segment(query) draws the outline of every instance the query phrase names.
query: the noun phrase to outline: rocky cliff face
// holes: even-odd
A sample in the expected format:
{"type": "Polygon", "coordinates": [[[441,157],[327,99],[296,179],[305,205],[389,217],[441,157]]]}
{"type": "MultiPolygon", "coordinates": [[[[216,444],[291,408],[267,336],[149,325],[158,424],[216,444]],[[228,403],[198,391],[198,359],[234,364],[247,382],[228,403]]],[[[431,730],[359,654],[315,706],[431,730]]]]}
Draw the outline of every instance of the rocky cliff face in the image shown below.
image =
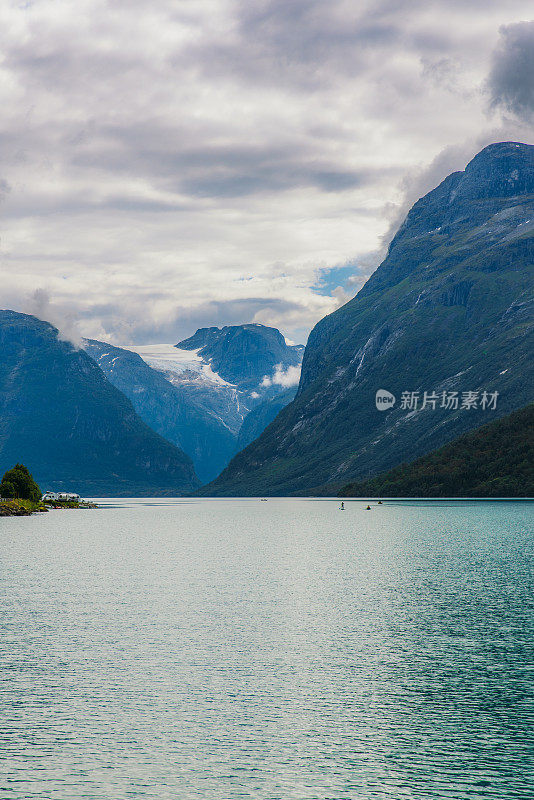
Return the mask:
{"type": "Polygon", "coordinates": [[[17,462],[26,463],[43,489],[69,489],[83,494],[96,496],[173,494],[178,495],[196,488],[199,484],[190,459],[179,449],[152,431],[137,415],[128,399],[107,381],[102,371],[86,353],[59,339],[57,329],[31,316],[3,310],[0,314],[0,473],[17,462]]]}
{"type": "Polygon", "coordinates": [[[304,348],[300,345],[287,345],[283,336],[277,329],[257,324],[243,324],[245,325],[199,329],[193,336],[177,344],[177,348],[195,350],[211,364],[213,370],[225,380],[244,390],[255,390],[265,376],[270,377],[280,364],[283,369],[300,365],[304,348]]]}
{"type": "Polygon", "coordinates": [[[296,387],[284,390],[274,397],[261,403],[252,410],[249,413],[245,418],[239,432],[235,452],[239,452],[260,436],[265,429],[276,417],[280,411],[292,401],[296,393],[296,387]]]}
{"type": "Polygon", "coordinates": [[[258,440],[236,456],[218,480],[204,490],[205,494],[283,494],[338,487],[350,480],[363,479],[425,453],[482,424],[525,405],[532,400],[533,373],[534,147],[519,143],[502,143],[488,146],[469,163],[464,172],[454,173],[414,205],[390,246],[387,258],[354,299],[318,324],[312,332],[304,356],[301,380],[296,399],[284,409],[258,440]],[[374,396],[382,388],[396,396],[395,405],[378,411],[374,396]],[[498,393],[496,407],[481,407],[483,392],[498,393]],[[478,392],[477,407],[461,407],[466,392],[478,392]],[[457,410],[449,400],[456,392],[460,402],[457,410]],[[424,405],[424,393],[439,400],[424,405]],[[418,403],[407,404],[407,391],[418,403]],[[449,407],[442,407],[443,392],[449,407]]]}

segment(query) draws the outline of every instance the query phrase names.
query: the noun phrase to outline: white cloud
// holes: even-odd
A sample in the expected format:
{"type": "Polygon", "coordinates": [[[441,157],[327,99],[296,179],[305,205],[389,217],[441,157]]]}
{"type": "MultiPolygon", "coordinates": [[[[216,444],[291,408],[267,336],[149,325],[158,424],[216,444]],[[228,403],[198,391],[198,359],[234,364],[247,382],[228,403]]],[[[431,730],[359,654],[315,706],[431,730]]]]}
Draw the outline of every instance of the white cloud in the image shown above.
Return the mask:
{"type": "Polygon", "coordinates": [[[286,388],[298,386],[300,380],[301,366],[289,366],[284,371],[283,364],[278,364],[272,376],[266,376],[262,379],[261,386],[265,387],[269,387],[273,385],[278,385],[286,388]]]}
{"type": "Polygon", "coordinates": [[[296,341],[351,293],[350,283],[336,288],[337,296],[326,296],[317,289],[324,271],[353,261],[366,274],[378,263],[389,226],[416,196],[494,138],[531,138],[532,130],[505,116],[529,102],[524,85],[509,83],[512,66],[528,52],[529,30],[516,27],[531,10],[527,0],[461,2],[457,0],[391,0],[378,4],[360,0],[206,0],[181,5],[169,0],[78,0],[74,3],[40,0],[34,3],[0,4],[0,105],[0,305],[26,309],[28,292],[44,289],[53,299],[47,312],[76,320],[81,335],[131,342],[182,339],[199,326],[254,321],[277,325],[296,341]],[[492,69],[495,113],[505,113],[488,127],[486,85],[492,69]]]}
{"type": "Polygon", "coordinates": [[[49,322],[58,329],[58,338],[69,342],[79,350],[82,345],[82,337],[79,331],[77,319],[75,313],[70,313],[52,303],[48,291],[41,289],[37,289],[28,296],[22,310],[27,313],[49,322]]]}

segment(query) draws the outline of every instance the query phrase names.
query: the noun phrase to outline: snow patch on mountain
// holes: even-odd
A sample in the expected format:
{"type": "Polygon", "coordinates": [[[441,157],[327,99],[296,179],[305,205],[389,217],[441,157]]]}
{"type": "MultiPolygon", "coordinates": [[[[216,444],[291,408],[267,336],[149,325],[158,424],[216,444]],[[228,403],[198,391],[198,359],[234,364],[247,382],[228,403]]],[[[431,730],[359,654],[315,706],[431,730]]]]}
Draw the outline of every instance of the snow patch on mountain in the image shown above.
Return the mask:
{"type": "Polygon", "coordinates": [[[124,345],[123,348],[138,354],[149,366],[165,374],[170,378],[174,376],[182,376],[186,373],[194,373],[194,375],[207,383],[230,387],[234,386],[223,379],[219,374],[212,370],[210,363],[204,360],[199,354],[200,347],[194,350],[180,349],[171,344],[154,344],[152,345],[124,345]]]}

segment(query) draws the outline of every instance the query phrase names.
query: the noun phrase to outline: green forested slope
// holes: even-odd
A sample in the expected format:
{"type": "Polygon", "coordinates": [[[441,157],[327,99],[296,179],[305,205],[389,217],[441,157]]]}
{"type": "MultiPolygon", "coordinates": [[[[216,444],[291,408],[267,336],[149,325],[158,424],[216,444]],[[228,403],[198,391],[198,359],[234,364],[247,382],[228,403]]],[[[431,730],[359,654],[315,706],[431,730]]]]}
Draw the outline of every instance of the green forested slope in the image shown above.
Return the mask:
{"type": "Polygon", "coordinates": [[[534,497],[534,403],[525,408],[462,436],[441,448],[409,464],[405,464],[365,482],[348,484],[341,491],[339,496],[402,497],[534,497]]]}

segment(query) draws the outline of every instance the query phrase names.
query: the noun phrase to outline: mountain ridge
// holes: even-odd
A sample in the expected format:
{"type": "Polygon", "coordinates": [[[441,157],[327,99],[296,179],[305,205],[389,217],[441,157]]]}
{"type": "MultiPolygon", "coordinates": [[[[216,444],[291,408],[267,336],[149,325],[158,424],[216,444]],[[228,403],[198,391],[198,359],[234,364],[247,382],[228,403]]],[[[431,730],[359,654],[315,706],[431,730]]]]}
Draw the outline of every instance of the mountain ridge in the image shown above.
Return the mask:
{"type": "Polygon", "coordinates": [[[413,205],[390,245],[386,259],[352,301],[319,322],[310,335],[304,355],[300,383],[295,400],[284,408],[258,439],[236,456],[217,480],[201,490],[201,494],[297,494],[318,486],[341,486],[349,480],[359,480],[434,449],[466,431],[527,404],[531,400],[533,312],[532,267],[534,260],[534,146],[518,143],[490,144],[462,172],[454,173],[413,205]],[[467,411],[423,408],[413,413],[397,405],[386,412],[376,410],[375,395],[378,389],[388,389],[399,399],[405,391],[498,391],[499,405],[481,417],[467,411]]]}
{"type": "Polygon", "coordinates": [[[128,397],[140,417],[158,433],[188,454],[193,461],[196,472],[202,482],[212,480],[221,472],[238,448],[240,433],[249,415],[260,405],[267,404],[266,412],[257,414],[244,428],[258,435],[283,405],[291,399],[291,393],[277,382],[280,370],[284,381],[284,369],[300,366],[302,346],[287,346],[283,336],[277,329],[255,324],[246,325],[198,329],[195,334],[177,345],[151,345],[119,347],[95,340],[85,340],[84,348],[103,370],[108,380],[128,397]]]}
{"type": "Polygon", "coordinates": [[[106,379],[101,369],[84,351],[59,338],[57,328],[30,315],[5,310],[0,312],[0,408],[0,464],[6,469],[20,460],[29,466],[37,481],[45,489],[59,490],[66,489],[93,496],[123,496],[165,494],[181,495],[195,489],[199,484],[190,460],[183,452],[153,431],[137,415],[128,399],[106,379]]]}
{"type": "Polygon", "coordinates": [[[193,461],[198,478],[204,483],[222,470],[235,451],[236,434],[225,425],[214,411],[184,386],[176,385],[169,381],[162,372],[152,367],[137,353],[102,342],[88,339],[84,341],[84,349],[96,362],[103,371],[109,381],[128,397],[141,419],[157,433],[185,452],[193,461]]]}
{"type": "Polygon", "coordinates": [[[204,328],[198,329],[194,335],[178,343],[177,348],[194,350],[210,361],[214,370],[226,380],[242,389],[256,390],[263,378],[273,374],[277,366],[284,368],[301,365],[303,345],[288,345],[278,329],[256,323],[247,323],[242,325],[204,328]]]}

